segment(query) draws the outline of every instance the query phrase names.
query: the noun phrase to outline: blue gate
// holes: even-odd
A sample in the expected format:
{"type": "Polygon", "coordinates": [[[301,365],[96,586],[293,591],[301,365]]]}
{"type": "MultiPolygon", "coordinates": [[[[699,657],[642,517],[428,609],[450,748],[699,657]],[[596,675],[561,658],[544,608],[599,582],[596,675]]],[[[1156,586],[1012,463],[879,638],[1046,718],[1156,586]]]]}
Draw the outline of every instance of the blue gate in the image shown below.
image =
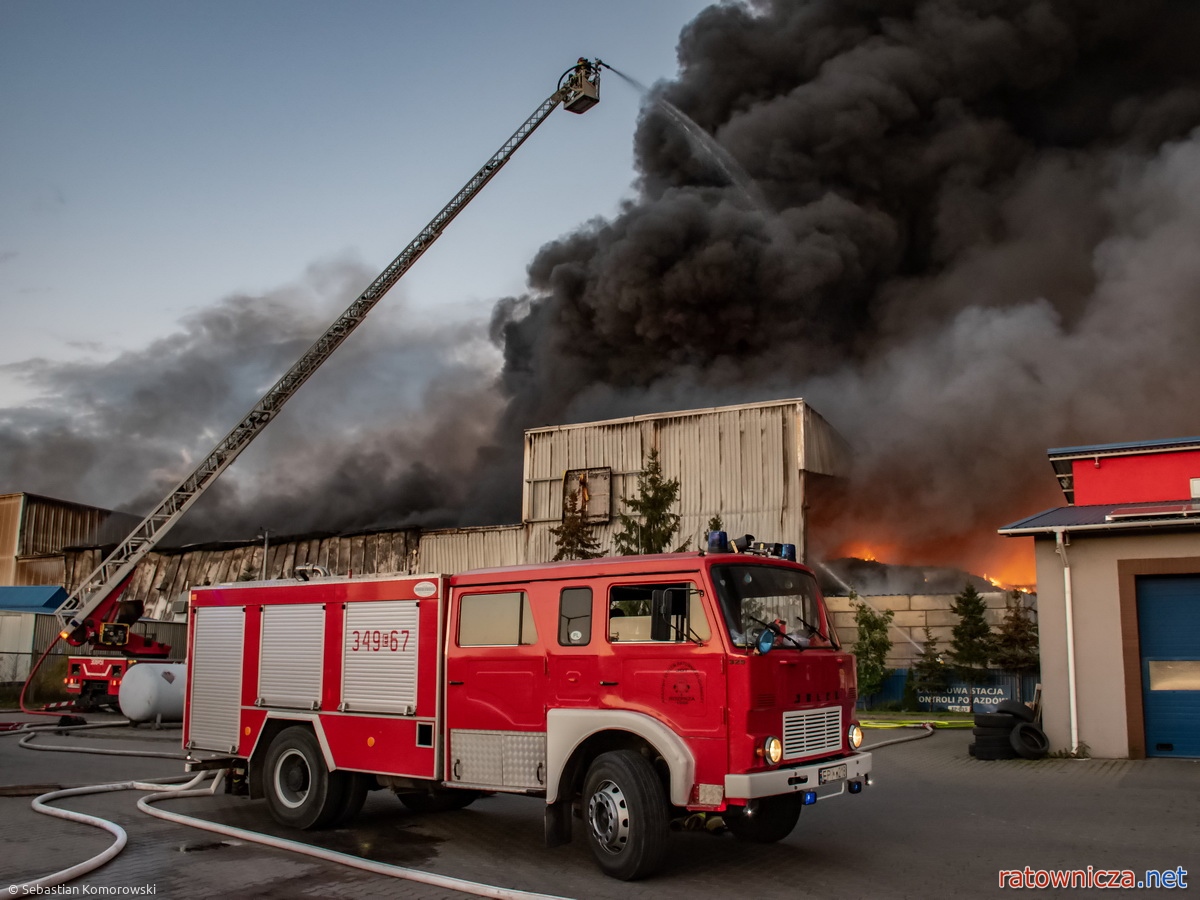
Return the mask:
{"type": "Polygon", "coordinates": [[[1137,578],[1137,598],[1146,752],[1148,756],[1200,757],[1200,575],[1142,576],[1137,578]]]}

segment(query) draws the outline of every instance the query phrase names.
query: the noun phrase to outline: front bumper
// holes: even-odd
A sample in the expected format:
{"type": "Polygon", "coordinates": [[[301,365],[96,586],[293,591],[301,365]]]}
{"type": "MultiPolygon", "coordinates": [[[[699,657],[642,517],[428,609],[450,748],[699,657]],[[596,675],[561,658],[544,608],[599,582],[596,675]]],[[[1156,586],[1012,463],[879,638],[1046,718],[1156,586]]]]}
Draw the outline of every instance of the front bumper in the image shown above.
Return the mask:
{"type": "Polygon", "coordinates": [[[871,772],[871,753],[861,752],[844,758],[796,767],[788,767],[747,774],[728,774],[725,778],[725,798],[730,799],[751,799],[812,790],[836,789],[840,792],[845,782],[866,778],[871,772]],[[846,777],[828,781],[824,784],[820,784],[820,770],[846,765],[846,777]]]}

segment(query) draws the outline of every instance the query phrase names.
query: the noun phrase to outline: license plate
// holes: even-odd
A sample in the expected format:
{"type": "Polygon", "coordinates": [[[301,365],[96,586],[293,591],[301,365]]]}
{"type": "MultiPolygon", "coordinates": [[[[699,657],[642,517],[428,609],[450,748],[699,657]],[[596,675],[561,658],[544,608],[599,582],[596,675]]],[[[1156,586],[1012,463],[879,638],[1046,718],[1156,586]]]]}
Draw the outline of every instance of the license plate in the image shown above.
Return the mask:
{"type": "Polygon", "coordinates": [[[846,779],[848,770],[846,764],[842,764],[835,766],[820,769],[818,775],[818,784],[823,785],[834,781],[846,779]]]}

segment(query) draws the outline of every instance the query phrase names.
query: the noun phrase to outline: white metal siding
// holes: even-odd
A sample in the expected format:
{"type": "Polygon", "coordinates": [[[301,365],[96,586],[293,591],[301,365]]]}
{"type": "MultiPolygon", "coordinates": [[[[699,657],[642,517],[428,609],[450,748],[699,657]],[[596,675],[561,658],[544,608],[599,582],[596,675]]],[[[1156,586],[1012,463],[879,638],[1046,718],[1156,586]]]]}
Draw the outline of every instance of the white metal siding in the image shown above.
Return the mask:
{"type": "Polygon", "coordinates": [[[418,572],[457,573],[473,569],[517,565],[527,562],[525,526],[512,526],[427,532],[421,535],[418,572]]]}
{"type": "Polygon", "coordinates": [[[238,742],[245,614],[242,608],[211,607],[194,610],[195,620],[194,642],[190,652],[189,690],[192,697],[189,712],[189,731],[190,745],[196,748],[222,752],[236,752],[238,742]]]}
{"type": "Polygon", "coordinates": [[[307,709],[317,709],[320,705],[323,664],[322,654],[324,635],[325,610],[321,604],[265,606],[263,610],[258,704],[262,706],[307,709]]]}
{"type": "Polygon", "coordinates": [[[374,712],[410,715],[415,714],[418,671],[419,622],[417,601],[387,601],[347,604],[343,641],[342,709],[354,712],[374,712]]]}
{"type": "Polygon", "coordinates": [[[821,709],[789,712],[784,713],[783,758],[787,760],[820,754],[837,752],[842,747],[842,711],[839,706],[821,709]]]}
{"type": "Polygon", "coordinates": [[[0,612],[0,683],[24,681],[28,676],[33,656],[32,645],[36,615],[31,613],[8,613],[0,612]]]}
{"type": "MultiPolygon", "coordinates": [[[[562,480],[565,470],[589,467],[611,467],[614,514],[622,509],[621,498],[632,495],[649,449],[658,448],[665,477],[680,479],[680,543],[691,537],[694,546],[702,539],[710,517],[719,512],[730,535],[754,534],[758,539],[805,544],[801,471],[837,475],[845,471],[846,442],[817,414],[798,399],[531,430],[527,432],[523,515],[530,528],[526,559],[531,562],[549,559],[554,550],[547,530],[561,519],[562,480]]],[[[603,549],[611,549],[616,520],[609,525],[592,528],[603,549]]]]}

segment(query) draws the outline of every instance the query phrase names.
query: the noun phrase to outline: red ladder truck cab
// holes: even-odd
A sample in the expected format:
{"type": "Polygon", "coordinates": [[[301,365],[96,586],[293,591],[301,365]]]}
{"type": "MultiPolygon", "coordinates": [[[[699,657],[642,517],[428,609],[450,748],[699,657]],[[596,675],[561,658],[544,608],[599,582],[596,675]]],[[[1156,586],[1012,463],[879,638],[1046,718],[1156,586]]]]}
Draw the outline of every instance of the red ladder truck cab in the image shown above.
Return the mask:
{"type": "Polygon", "coordinates": [[[106,705],[114,710],[118,709],[120,686],[123,677],[136,660],[121,657],[103,656],[94,657],[72,656],[68,658],[68,667],[64,682],[66,693],[77,697],[74,704],[75,710],[87,712],[106,705]]]}
{"type": "Polygon", "coordinates": [[[544,799],[549,846],[571,841],[572,819],[577,817],[601,869],[614,877],[630,880],[650,874],[666,859],[670,820],[694,813],[718,814],[737,838],[761,843],[781,840],[793,830],[803,806],[841,793],[859,793],[869,781],[871,754],[857,751],[863,735],[855,719],[856,661],[839,643],[812,571],[758,546],[761,553],[709,552],[621,557],[469,571],[461,574],[243,583],[192,589],[189,676],[183,740],[196,768],[232,767],[239,791],[263,798],[278,822],[306,829],[344,823],[358,813],[368,789],[389,788],[414,811],[459,809],[485,793],[510,792],[544,799]]]}

